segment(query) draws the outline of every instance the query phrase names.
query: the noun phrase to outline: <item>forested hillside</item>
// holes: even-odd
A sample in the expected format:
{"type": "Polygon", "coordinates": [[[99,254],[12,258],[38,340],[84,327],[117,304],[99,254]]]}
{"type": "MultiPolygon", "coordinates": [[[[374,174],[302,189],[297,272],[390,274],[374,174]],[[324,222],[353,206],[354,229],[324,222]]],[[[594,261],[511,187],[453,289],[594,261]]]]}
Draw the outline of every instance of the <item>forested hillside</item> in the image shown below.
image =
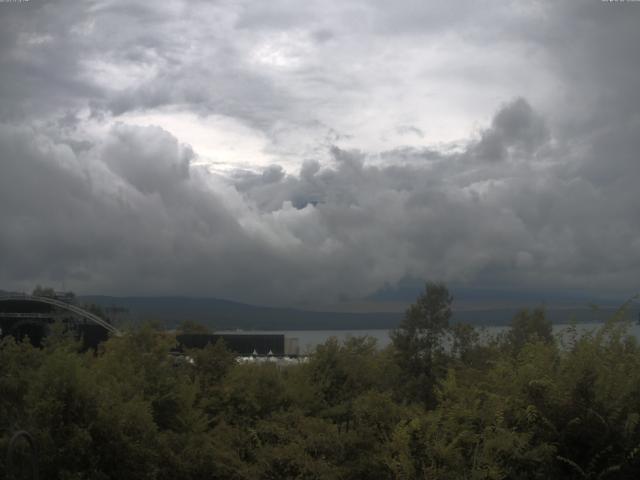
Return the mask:
{"type": "MultiPolygon", "coordinates": [[[[167,329],[176,328],[183,320],[196,321],[212,329],[278,330],[292,330],[391,329],[397,327],[403,315],[401,311],[375,311],[376,304],[372,303],[368,312],[313,311],[289,308],[278,308],[252,305],[213,298],[79,296],[78,301],[86,305],[96,305],[106,312],[117,310],[123,312],[114,317],[115,323],[137,323],[151,320],[161,322],[167,329]]],[[[543,305],[542,297],[533,297],[531,303],[525,304],[521,298],[499,306],[490,298],[475,298],[469,291],[463,291],[461,296],[456,294],[456,303],[451,323],[469,323],[475,326],[507,326],[514,314],[524,306],[543,305]]],[[[555,324],[565,324],[574,319],[579,323],[590,323],[600,321],[615,311],[618,303],[588,301],[588,297],[577,299],[561,297],[545,307],[546,318],[555,324]],[[597,309],[591,307],[589,303],[598,305],[597,309]]],[[[630,305],[630,314],[637,318],[639,312],[637,305],[630,305]]]]}
{"type": "MultiPolygon", "coordinates": [[[[489,342],[480,342],[475,330],[462,324],[450,325],[451,298],[443,285],[429,284],[394,333],[392,346],[381,351],[370,338],[354,338],[341,345],[333,339],[320,346],[308,362],[281,369],[272,364],[239,364],[222,343],[188,353],[193,362],[168,355],[176,339],[148,324],[108,342],[97,352],[79,353],[78,344],[61,332],[50,337],[42,350],[6,337],[0,346],[0,470],[6,470],[5,455],[11,433],[23,428],[32,434],[37,444],[40,479],[425,479],[636,478],[640,471],[640,345],[625,333],[624,308],[595,333],[580,337],[569,331],[560,340],[554,336],[542,310],[523,311],[513,319],[510,330],[489,342]]],[[[26,468],[25,452],[14,451],[16,469],[26,468]]]]}

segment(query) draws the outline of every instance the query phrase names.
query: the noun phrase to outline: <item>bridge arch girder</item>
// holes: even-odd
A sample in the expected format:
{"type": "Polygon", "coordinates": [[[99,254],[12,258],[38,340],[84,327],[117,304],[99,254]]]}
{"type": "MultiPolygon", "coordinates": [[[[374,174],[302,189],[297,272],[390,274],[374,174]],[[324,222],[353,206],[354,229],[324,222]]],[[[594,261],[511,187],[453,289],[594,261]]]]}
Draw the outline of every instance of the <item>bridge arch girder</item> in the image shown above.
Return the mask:
{"type": "Polygon", "coordinates": [[[36,302],[49,305],[54,306],[76,315],[95,324],[99,325],[107,330],[111,335],[120,336],[121,332],[116,328],[98,316],[81,308],[71,304],[58,300],[54,298],[30,295],[26,294],[8,294],[6,295],[0,295],[0,302],[11,301],[25,301],[36,302]]]}

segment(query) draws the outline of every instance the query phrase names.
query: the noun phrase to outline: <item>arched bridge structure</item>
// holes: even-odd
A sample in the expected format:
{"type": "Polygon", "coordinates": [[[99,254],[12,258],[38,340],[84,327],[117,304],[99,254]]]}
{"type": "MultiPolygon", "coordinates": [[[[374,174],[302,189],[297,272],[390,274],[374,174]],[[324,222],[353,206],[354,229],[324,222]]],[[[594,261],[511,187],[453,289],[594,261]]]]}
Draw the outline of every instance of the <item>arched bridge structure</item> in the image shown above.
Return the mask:
{"type": "Polygon", "coordinates": [[[55,298],[14,293],[16,294],[0,294],[0,319],[2,323],[3,330],[2,334],[10,333],[23,325],[29,324],[40,323],[44,326],[51,322],[54,317],[58,316],[53,309],[57,309],[69,313],[89,325],[103,329],[108,334],[120,336],[120,331],[102,318],[84,309],[72,304],[55,298]],[[6,305],[13,305],[18,308],[7,308],[6,305]],[[11,326],[5,333],[5,326],[11,326]]]}

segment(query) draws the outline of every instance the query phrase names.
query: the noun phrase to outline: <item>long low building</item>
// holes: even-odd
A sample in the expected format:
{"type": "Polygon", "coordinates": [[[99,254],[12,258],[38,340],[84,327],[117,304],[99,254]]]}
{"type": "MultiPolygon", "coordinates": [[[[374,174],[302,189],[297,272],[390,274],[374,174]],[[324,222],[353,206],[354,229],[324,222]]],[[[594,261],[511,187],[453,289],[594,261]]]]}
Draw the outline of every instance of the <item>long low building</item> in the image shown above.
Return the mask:
{"type": "Polygon", "coordinates": [[[184,334],[178,334],[176,338],[180,347],[184,349],[203,348],[208,344],[214,344],[221,339],[224,342],[227,348],[241,356],[249,356],[253,355],[257,356],[268,355],[278,356],[291,355],[297,355],[299,351],[296,339],[285,338],[285,334],[226,334],[212,334],[186,333],[184,334]]]}

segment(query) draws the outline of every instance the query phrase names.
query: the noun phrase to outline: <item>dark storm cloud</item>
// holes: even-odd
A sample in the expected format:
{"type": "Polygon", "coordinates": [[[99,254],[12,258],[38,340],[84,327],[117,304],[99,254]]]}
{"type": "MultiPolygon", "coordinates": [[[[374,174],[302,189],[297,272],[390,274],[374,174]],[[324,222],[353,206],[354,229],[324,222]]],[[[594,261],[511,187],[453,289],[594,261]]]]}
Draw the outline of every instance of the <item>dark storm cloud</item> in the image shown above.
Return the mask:
{"type": "Polygon", "coordinates": [[[122,125],[117,125],[112,131],[102,153],[102,159],[111,170],[143,193],[163,192],[188,178],[190,161],[195,157],[191,147],[179,145],[175,138],[158,127],[148,127],[144,129],[122,125]]]}
{"type": "MultiPolygon", "coordinates": [[[[607,198],[616,192],[598,189],[578,176],[568,178],[561,160],[543,169],[504,157],[501,170],[494,161],[480,164],[468,152],[477,147],[472,140],[468,151],[431,158],[428,165],[412,163],[381,166],[369,165],[366,153],[333,149],[334,167],[305,162],[298,175],[286,175],[277,164],[258,173],[238,172],[229,180],[189,166],[194,153],[161,128],[118,125],[88,151],[76,155],[71,148],[28,129],[3,128],[0,144],[6,163],[1,182],[1,213],[5,226],[0,237],[3,251],[12,252],[0,269],[3,282],[64,281],[68,284],[121,292],[206,292],[264,302],[330,300],[345,294],[361,296],[408,276],[470,280],[543,282],[548,279],[586,287],[596,279],[630,279],[640,268],[637,261],[629,261],[640,247],[637,225],[623,225],[632,214],[632,206],[618,211],[618,203],[607,198]],[[616,233],[606,226],[617,223],[616,233]]],[[[519,99],[497,112],[492,125],[497,124],[524,100],[519,99]]]]}
{"type": "Polygon", "coordinates": [[[96,288],[148,291],[171,291],[172,285],[182,277],[190,289],[210,283],[209,276],[232,283],[239,281],[234,265],[249,253],[261,255],[263,248],[248,236],[238,222],[231,199],[221,199],[226,187],[213,184],[196,174],[186,175],[189,148],[179,146],[169,134],[157,128],[118,128],[109,132],[105,139],[83,155],[77,157],[68,146],[56,143],[32,130],[2,129],[0,144],[7,163],[0,181],[1,210],[4,226],[0,241],[4,252],[11,252],[4,258],[0,275],[5,283],[36,278],[76,285],[92,285],[96,288]],[[139,172],[145,167],[154,169],[155,173],[147,178],[140,177],[139,172]],[[164,152],[153,155],[157,146],[165,146],[164,152]],[[230,269],[219,264],[228,260],[230,269]]]}
{"type": "Polygon", "coordinates": [[[482,131],[480,140],[473,149],[473,154],[482,160],[496,161],[501,160],[508,156],[520,155],[531,156],[548,140],[548,132],[543,120],[540,116],[535,113],[525,99],[519,98],[502,108],[493,119],[491,127],[482,131]]]}
{"type": "MultiPolygon", "coordinates": [[[[159,6],[126,2],[33,2],[0,5],[0,220],[0,288],[31,288],[35,282],[64,285],[82,292],[204,294],[265,303],[319,302],[361,297],[408,277],[497,285],[563,287],[626,292],[636,289],[640,270],[640,228],[636,209],[640,179],[640,97],[637,90],[640,4],[595,2],[514,4],[463,2],[436,6],[410,1],[392,8],[388,2],[278,2],[255,4],[168,1],[159,6]],[[210,172],[198,149],[163,128],[127,125],[126,115],[174,108],[201,116],[222,115],[265,134],[272,163],[228,170],[225,174],[210,172]],[[471,106],[488,101],[494,111],[455,143],[438,143],[430,127],[416,121],[414,103],[433,97],[455,98],[465,94],[471,106]],[[442,62],[443,48],[427,60],[444,65],[416,64],[422,53],[449,41],[468,50],[442,62]],[[397,134],[398,142],[384,149],[367,144],[381,132],[397,134]],[[281,151],[297,158],[297,168],[282,168],[276,157],[281,151]],[[431,76],[445,79],[430,90],[423,87],[431,76]],[[549,81],[543,84],[526,83],[529,76],[549,81]],[[447,90],[448,81],[464,82],[447,90]]],[[[448,113],[434,107],[430,115],[437,120],[448,113]]]]}
{"type": "Polygon", "coordinates": [[[19,5],[3,3],[0,7],[0,70],[2,74],[0,85],[0,119],[14,119],[47,113],[64,105],[70,108],[79,106],[89,98],[101,97],[102,92],[89,83],[77,78],[79,54],[83,46],[76,44],[68,30],[68,25],[78,22],[83,7],[63,9],[63,17],[59,16],[62,7],[53,2],[25,2],[19,5]]]}

